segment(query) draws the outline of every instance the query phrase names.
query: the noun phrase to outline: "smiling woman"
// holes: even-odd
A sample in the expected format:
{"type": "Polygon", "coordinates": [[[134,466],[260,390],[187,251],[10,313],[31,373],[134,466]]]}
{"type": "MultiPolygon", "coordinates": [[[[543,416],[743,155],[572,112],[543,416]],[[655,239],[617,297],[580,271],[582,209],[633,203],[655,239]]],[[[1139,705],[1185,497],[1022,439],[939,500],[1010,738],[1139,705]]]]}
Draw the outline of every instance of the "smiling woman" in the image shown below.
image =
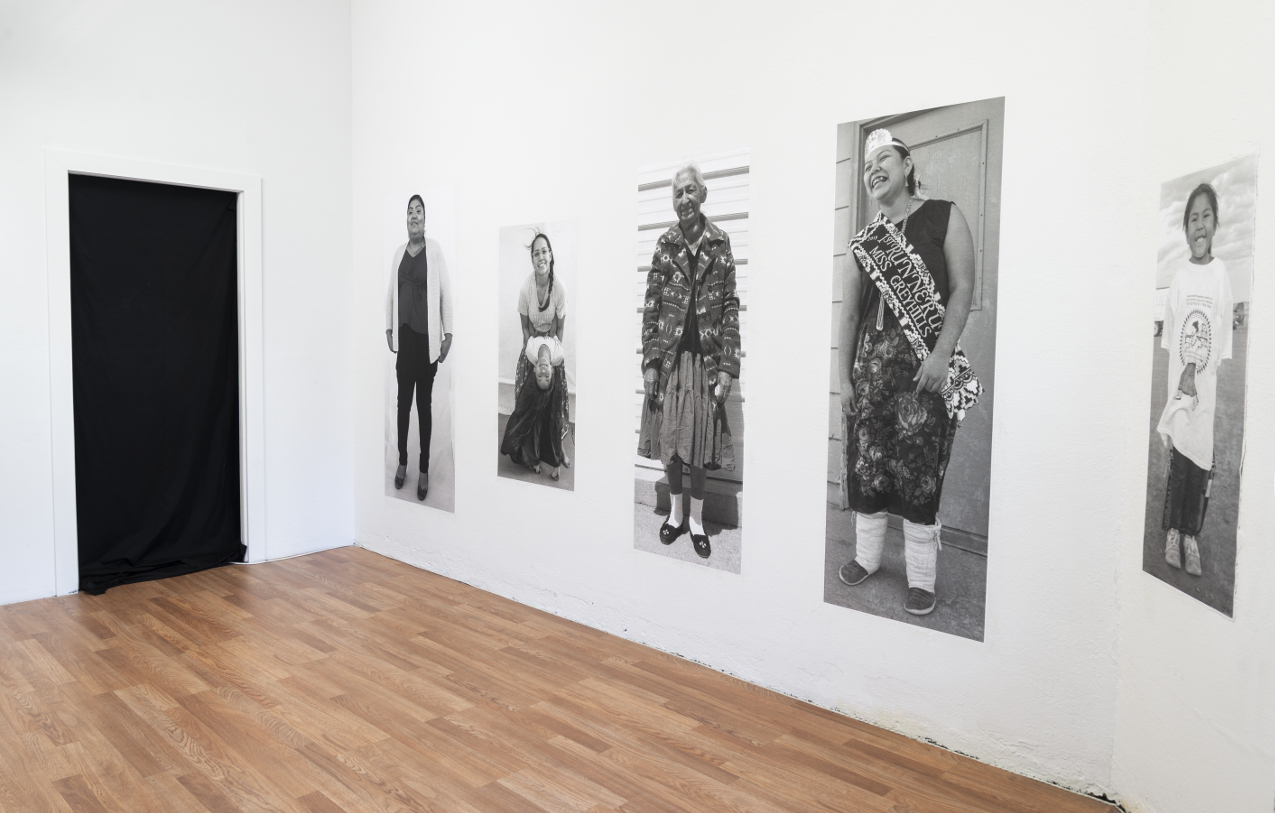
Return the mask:
{"type": "Polygon", "coordinates": [[[500,350],[501,392],[497,426],[499,445],[497,468],[498,476],[565,490],[574,490],[573,468],[574,448],[571,399],[574,380],[574,331],[568,331],[568,311],[574,293],[576,228],[572,221],[507,226],[500,231],[500,350]]]}
{"type": "Polygon", "coordinates": [[[825,601],[980,640],[985,602],[995,305],[1002,98],[848,123],[839,127],[837,228],[845,251],[838,255],[840,299],[834,299],[834,357],[830,405],[830,482],[840,493],[830,493],[825,570],[825,601]]]}
{"type": "Polygon", "coordinates": [[[426,206],[421,195],[411,195],[406,208],[406,225],[409,241],[395,249],[386,306],[387,319],[386,336],[389,350],[396,354],[395,371],[397,387],[396,432],[398,458],[393,484],[395,490],[401,489],[407,477],[408,447],[412,406],[415,400],[418,417],[419,451],[416,499],[423,502],[428,497],[433,428],[433,390],[439,364],[446,360],[452,343],[451,285],[442,248],[437,241],[426,236],[426,206]]]}
{"type": "Polygon", "coordinates": [[[740,368],[739,299],[736,291],[735,265],[729,236],[700,213],[708,192],[704,177],[696,164],[686,164],[672,176],[672,202],[678,221],[657,241],[648,274],[642,326],[642,362],[645,402],[640,428],[638,455],[663,463],[668,480],[671,514],[658,530],[659,540],[667,546],[688,532],[694,552],[703,560],[711,556],[711,545],[702,523],[707,469],[734,469],[736,456],[724,407],[740,368]],[[683,467],[689,469],[689,502],[683,494],[683,467]]]}
{"type": "Polygon", "coordinates": [[[515,463],[527,467],[535,474],[541,474],[541,463],[547,466],[551,480],[560,481],[560,467],[570,467],[570,457],[563,444],[570,427],[569,398],[562,341],[567,315],[565,287],[555,283],[555,262],[549,234],[536,230],[531,240],[529,251],[533,270],[522,287],[518,302],[518,311],[523,339],[515,373],[514,408],[506,424],[500,451],[515,463]]]}
{"type": "Polygon", "coordinates": [[[907,146],[882,128],[868,135],[863,182],[881,211],[849,244],[851,256],[845,265],[839,370],[843,376],[842,409],[855,425],[846,449],[849,505],[856,513],[856,557],[839,570],[841,581],[855,587],[879,570],[889,512],[902,516],[909,591],[903,608],[912,615],[926,615],[934,609],[939,531],[937,512],[954,436],[965,411],[975,405],[982,390],[957,342],[970,312],[974,275],[974,250],[970,231],[960,210],[952,202],[918,197],[915,165],[907,146]]]}

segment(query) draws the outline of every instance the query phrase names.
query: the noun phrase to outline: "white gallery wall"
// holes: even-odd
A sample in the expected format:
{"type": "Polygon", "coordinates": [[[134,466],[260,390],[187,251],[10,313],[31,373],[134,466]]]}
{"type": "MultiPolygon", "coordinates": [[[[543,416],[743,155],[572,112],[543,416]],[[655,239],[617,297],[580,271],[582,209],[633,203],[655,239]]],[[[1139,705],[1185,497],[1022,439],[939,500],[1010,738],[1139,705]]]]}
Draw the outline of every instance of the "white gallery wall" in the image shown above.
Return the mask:
{"type": "Polygon", "coordinates": [[[1141,155],[1127,144],[1113,148],[1112,133],[1143,133],[1146,5],[1089,2],[1047,7],[1006,2],[912,4],[906,11],[868,3],[429,3],[371,0],[353,4],[355,487],[359,544],[506,596],[1025,773],[1081,789],[1110,791],[1117,700],[1117,596],[1131,499],[1132,462],[1111,453],[1143,435],[1146,393],[1134,327],[1150,305],[1133,298],[1147,243],[1132,227],[1152,223],[1141,155]],[[995,441],[992,462],[986,643],[976,643],[825,604],[822,600],[835,143],[838,122],[1004,95],[1005,107],[995,441]],[[648,161],[737,147],[751,148],[748,437],[742,575],[714,571],[633,550],[632,283],[636,169],[648,161]],[[455,298],[456,514],[386,499],[381,491],[381,196],[405,184],[457,186],[457,257],[450,258],[455,298]],[[495,477],[492,419],[498,346],[498,230],[504,224],[576,218],[580,234],[576,302],[578,403],[576,491],[568,494],[495,477]]]}
{"type": "Polygon", "coordinates": [[[55,497],[51,464],[49,309],[45,230],[45,149],[53,149],[257,176],[262,183],[266,541],[254,555],[273,558],[350,543],[354,534],[351,464],[349,379],[352,360],[349,326],[350,206],[350,87],[349,4],[343,0],[297,3],[279,0],[200,3],[183,0],[49,0],[17,2],[0,1],[0,451],[0,604],[54,593],[53,513],[55,497]]]}
{"type": "MultiPolygon", "coordinates": [[[[1275,9],[1270,4],[1227,0],[1209,5],[1207,14],[1197,15],[1193,4],[1179,0],[1156,0],[1149,15],[1148,90],[1145,125],[1134,140],[1145,155],[1145,179],[1138,191],[1137,220],[1124,219],[1139,252],[1128,272],[1119,278],[1117,296],[1132,301],[1137,317],[1111,325],[1111,341],[1127,348],[1128,393],[1111,405],[1122,422],[1142,423],[1122,444],[1126,464],[1118,489],[1131,497],[1117,531],[1109,536],[1120,555],[1119,692],[1112,782],[1131,811],[1270,811],[1275,803],[1275,534],[1275,492],[1272,487],[1275,452],[1275,269],[1275,166],[1275,110],[1267,92],[1274,67],[1268,42],[1275,27],[1275,9]],[[1259,153],[1256,243],[1248,353],[1246,441],[1240,487],[1233,620],[1142,571],[1142,504],[1135,496],[1145,487],[1147,399],[1150,383],[1148,310],[1155,271],[1155,214],[1159,183],[1252,153],[1259,153]]],[[[1204,538],[1201,555],[1210,553],[1204,538]]]]}
{"type": "Polygon", "coordinates": [[[52,445],[44,152],[48,148],[258,176],[262,181],[267,559],[357,542],[379,552],[811,701],[1067,787],[1114,795],[1136,811],[1269,811],[1275,796],[1275,558],[1275,435],[1271,260],[1262,235],[1275,233],[1275,211],[1259,203],[1234,621],[1141,572],[1150,324],[1159,183],[1275,144],[1275,115],[1264,98],[1275,12],[1255,0],[1223,0],[1204,12],[1182,0],[1044,5],[995,0],[892,6],[862,2],[743,3],[425,2],[418,0],[105,0],[0,1],[0,604],[54,593],[52,445]],[[823,603],[830,306],[837,123],[1003,95],[1006,99],[985,643],[973,642],[823,603]],[[633,273],[637,168],[654,160],[738,148],[751,153],[746,518],[739,576],[633,550],[633,273]],[[447,258],[454,290],[455,514],[384,496],[385,365],[382,200],[389,191],[456,187],[456,254],[447,258]],[[500,302],[500,227],[564,219],[577,224],[576,281],[570,326],[576,342],[574,493],[496,477],[500,302]]]}

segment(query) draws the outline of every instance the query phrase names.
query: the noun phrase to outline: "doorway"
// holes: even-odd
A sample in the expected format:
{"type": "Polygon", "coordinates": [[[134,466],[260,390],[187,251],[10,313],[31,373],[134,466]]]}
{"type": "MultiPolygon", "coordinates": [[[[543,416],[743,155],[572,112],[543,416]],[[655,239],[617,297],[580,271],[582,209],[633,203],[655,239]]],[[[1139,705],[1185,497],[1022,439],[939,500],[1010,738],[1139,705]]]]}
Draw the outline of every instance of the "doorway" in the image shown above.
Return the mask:
{"type": "Polygon", "coordinates": [[[68,180],[72,370],[74,412],[76,516],[80,589],[96,594],[116,585],[188,573],[245,559],[241,495],[238,289],[238,196],[235,192],[70,173],[68,180]]]}

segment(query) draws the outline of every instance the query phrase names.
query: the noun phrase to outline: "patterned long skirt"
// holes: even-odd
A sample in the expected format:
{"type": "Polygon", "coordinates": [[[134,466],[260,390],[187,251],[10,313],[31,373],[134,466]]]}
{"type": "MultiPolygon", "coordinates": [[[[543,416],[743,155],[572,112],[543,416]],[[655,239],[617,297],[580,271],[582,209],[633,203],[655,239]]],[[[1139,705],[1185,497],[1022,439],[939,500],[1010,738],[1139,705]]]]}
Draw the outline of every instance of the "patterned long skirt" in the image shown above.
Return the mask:
{"type": "Polygon", "coordinates": [[[547,390],[541,391],[533,382],[517,392],[514,409],[507,422],[500,449],[501,454],[507,455],[517,464],[534,467],[541,463],[558,467],[566,461],[562,443],[565,436],[560,423],[562,412],[559,402],[565,397],[565,387],[559,387],[559,379],[565,382],[565,372],[561,366],[554,368],[554,382],[547,390]]]}
{"type": "Polygon", "coordinates": [[[710,381],[704,370],[703,357],[685,350],[680,356],[665,385],[662,402],[654,403],[645,399],[640,427],[638,454],[651,459],[658,459],[667,467],[675,456],[687,465],[713,470],[720,469],[733,470],[735,466],[734,448],[724,406],[714,399],[715,379],[710,381]]]}
{"type": "MultiPolygon", "coordinates": [[[[564,439],[570,430],[569,405],[569,399],[565,371],[565,367],[557,367],[555,371],[555,386],[559,391],[555,399],[556,413],[554,424],[559,434],[559,440],[564,439]],[[556,374],[561,369],[562,375],[556,374]]],[[[520,353],[518,362],[516,367],[514,400],[516,405],[525,384],[529,381],[535,387],[535,369],[524,353],[520,353]]]]}
{"type": "Polygon", "coordinates": [[[871,321],[863,326],[853,367],[855,416],[843,416],[841,490],[842,508],[868,514],[886,510],[917,524],[934,525],[941,498],[942,487],[958,423],[956,418],[948,416],[943,399],[938,393],[916,392],[915,376],[920,364],[898,323],[889,318],[881,331],[871,321]]]}

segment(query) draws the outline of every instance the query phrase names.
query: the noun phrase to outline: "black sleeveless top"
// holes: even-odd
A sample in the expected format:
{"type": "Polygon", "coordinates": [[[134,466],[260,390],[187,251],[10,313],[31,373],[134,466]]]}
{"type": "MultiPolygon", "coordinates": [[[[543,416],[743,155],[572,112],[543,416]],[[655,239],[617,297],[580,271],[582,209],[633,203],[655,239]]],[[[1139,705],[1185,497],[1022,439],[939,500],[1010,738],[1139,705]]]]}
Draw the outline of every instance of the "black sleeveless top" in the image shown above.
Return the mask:
{"type": "MultiPolygon", "coordinates": [[[[944,249],[952,202],[944,200],[927,199],[913,209],[908,217],[904,235],[924,263],[934,280],[940,301],[946,307],[949,295],[949,281],[944,249]]],[[[866,282],[868,289],[860,320],[871,320],[874,326],[881,293],[870,279],[866,282]]],[[[885,311],[885,319],[887,323],[895,321],[892,311],[887,307],[885,311]]]]}
{"type": "Polygon", "coordinates": [[[427,246],[422,246],[421,250],[414,258],[409,251],[405,250],[398,269],[399,301],[399,321],[417,333],[427,334],[429,329],[428,312],[427,279],[428,275],[427,246]]]}

